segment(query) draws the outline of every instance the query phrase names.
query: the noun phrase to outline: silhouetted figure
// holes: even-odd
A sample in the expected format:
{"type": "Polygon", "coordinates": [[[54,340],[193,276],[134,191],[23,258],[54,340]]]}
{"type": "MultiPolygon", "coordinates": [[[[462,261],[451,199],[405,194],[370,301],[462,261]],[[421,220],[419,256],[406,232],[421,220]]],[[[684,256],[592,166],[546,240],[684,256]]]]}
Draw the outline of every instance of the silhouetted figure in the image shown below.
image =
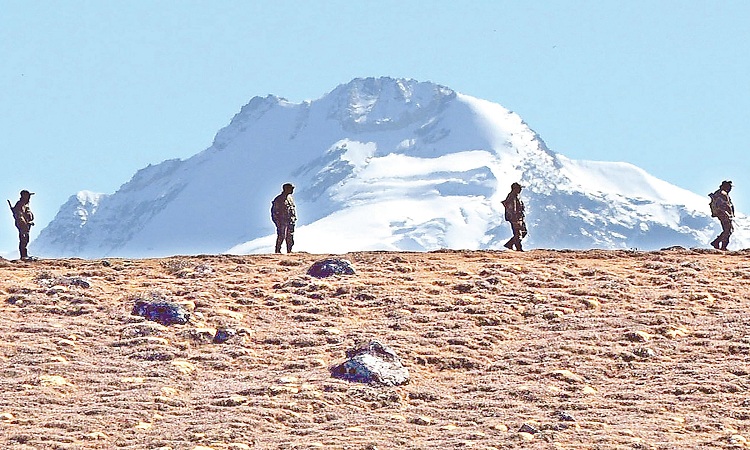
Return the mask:
{"type": "Polygon", "coordinates": [[[296,207],[292,195],[294,188],[293,184],[285,183],[282,187],[282,192],[273,200],[271,210],[271,217],[277,229],[277,238],[275,248],[275,253],[281,253],[281,245],[286,240],[287,253],[291,253],[294,242],[293,238],[296,219],[296,207]]]}
{"type": "Polygon", "coordinates": [[[509,249],[514,249],[518,251],[523,251],[521,241],[527,234],[527,230],[524,218],[524,205],[519,197],[522,187],[519,183],[512,183],[511,187],[511,191],[502,203],[505,208],[505,219],[510,223],[513,234],[513,236],[504,246],[509,249]]]}
{"type": "Polygon", "coordinates": [[[714,248],[722,250],[727,250],[728,243],[733,230],[734,207],[731,201],[729,194],[732,188],[732,181],[723,181],[718,190],[710,194],[711,200],[710,205],[713,218],[717,217],[721,224],[722,228],[722,232],[711,244],[714,248]]]}
{"type": "Polygon", "coordinates": [[[27,248],[29,241],[30,228],[34,225],[34,216],[29,205],[30,197],[35,194],[26,190],[22,190],[20,193],[20,199],[11,208],[15,221],[15,225],[19,233],[19,251],[21,260],[29,260],[27,248]]]}

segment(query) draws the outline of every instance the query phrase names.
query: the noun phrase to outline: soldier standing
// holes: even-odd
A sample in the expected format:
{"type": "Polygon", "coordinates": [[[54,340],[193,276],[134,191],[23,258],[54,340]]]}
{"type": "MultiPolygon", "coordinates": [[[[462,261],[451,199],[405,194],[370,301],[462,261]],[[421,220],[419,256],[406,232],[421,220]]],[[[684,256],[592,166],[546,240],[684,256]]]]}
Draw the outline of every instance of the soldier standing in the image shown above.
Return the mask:
{"type": "Polygon", "coordinates": [[[728,243],[733,230],[734,207],[729,196],[732,186],[732,182],[724,180],[721,184],[718,190],[709,195],[711,198],[711,211],[713,216],[718,218],[722,227],[722,232],[711,244],[714,248],[722,250],[727,250],[728,243]]]}
{"type": "Polygon", "coordinates": [[[11,208],[15,221],[15,225],[19,233],[19,250],[21,260],[27,260],[31,259],[28,255],[27,246],[29,242],[29,235],[30,229],[34,224],[34,216],[29,206],[30,197],[35,194],[23,189],[20,193],[20,198],[17,203],[13,206],[11,208]]]}
{"type": "Polygon", "coordinates": [[[286,240],[287,253],[291,253],[294,242],[293,236],[296,220],[296,207],[292,195],[294,188],[293,184],[285,183],[282,187],[282,193],[277,196],[272,202],[271,213],[271,217],[276,227],[277,232],[277,236],[275,248],[275,253],[281,253],[281,245],[286,240]]]}
{"type": "Polygon", "coordinates": [[[515,248],[518,251],[523,251],[521,241],[527,234],[527,230],[524,218],[524,205],[519,197],[522,187],[519,183],[514,182],[511,186],[511,191],[502,203],[505,208],[505,219],[510,223],[513,234],[513,236],[504,246],[509,249],[515,248]]]}

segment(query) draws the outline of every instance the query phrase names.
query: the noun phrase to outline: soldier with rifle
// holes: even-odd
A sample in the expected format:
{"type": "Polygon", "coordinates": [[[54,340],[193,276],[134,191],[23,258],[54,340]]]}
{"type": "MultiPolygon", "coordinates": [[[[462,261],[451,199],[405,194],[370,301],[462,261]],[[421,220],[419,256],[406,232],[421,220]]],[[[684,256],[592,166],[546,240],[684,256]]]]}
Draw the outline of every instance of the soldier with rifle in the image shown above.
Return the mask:
{"type": "Polygon", "coordinates": [[[296,207],[292,195],[295,187],[290,183],[285,183],[282,187],[282,193],[275,197],[272,202],[271,215],[272,220],[276,227],[277,231],[277,238],[275,246],[275,253],[281,253],[282,242],[286,241],[286,245],[287,253],[291,253],[294,242],[294,232],[297,219],[296,212],[296,207]]]}
{"type": "Polygon", "coordinates": [[[8,199],[8,203],[15,221],[15,225],[19,233],[19,250],[21,260],[26,261],[31,260],[28,254],[27,247],[29,240],[30,227],[34,225],[34,216],[29,206],[30,197],[35,194],[23,189],[20,193],[20,198],[14,207],[8,199]]]}

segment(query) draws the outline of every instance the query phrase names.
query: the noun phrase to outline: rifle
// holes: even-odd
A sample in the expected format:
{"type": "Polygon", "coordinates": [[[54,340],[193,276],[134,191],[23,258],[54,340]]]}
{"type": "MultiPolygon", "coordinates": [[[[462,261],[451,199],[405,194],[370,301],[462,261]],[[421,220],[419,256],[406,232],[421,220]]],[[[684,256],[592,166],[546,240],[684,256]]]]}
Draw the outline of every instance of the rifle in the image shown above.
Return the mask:
{"type": "Polygon", "coordinates": [[[16,214],[16,212],[13,207],[10,201],[11,200],[7,200],[8,204],[14,218],[14,220],[17,219],[16,214]]]}

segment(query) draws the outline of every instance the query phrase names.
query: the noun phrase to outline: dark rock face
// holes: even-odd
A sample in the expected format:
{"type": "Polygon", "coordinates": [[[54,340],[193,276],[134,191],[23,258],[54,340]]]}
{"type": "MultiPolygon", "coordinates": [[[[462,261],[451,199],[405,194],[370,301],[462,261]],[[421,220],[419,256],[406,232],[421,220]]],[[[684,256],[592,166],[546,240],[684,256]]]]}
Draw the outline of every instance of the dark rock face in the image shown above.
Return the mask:
{"type": "Polygon", "coordinates": [[[148,320],[156,322],[163,325],[184,324],[189,321],[190,313],[181,306],[173,303],[161,301],[154,301],[138,300],[135,305],[131,314],[144,317],[148,320]]]}
{"type": "Polygon", "coordinates": [[[355,382],[393,386],[408,383],[409,379],[408,369],[404,367],[400,360],[393,350],[377,341],[371,341],[360,345],[346,352],[348,360],[332,368],[331,373],[333,377],[355,382]]]}
{"type": "Polygon", "coordinates": [[[335,258],[327,258],[322,260],[321,260],[314,263],[307,272],[308,275],[317,278],[325,278],[334,275],[354,275],[355,271],[351,262],[345,259],[335,258]]]}

